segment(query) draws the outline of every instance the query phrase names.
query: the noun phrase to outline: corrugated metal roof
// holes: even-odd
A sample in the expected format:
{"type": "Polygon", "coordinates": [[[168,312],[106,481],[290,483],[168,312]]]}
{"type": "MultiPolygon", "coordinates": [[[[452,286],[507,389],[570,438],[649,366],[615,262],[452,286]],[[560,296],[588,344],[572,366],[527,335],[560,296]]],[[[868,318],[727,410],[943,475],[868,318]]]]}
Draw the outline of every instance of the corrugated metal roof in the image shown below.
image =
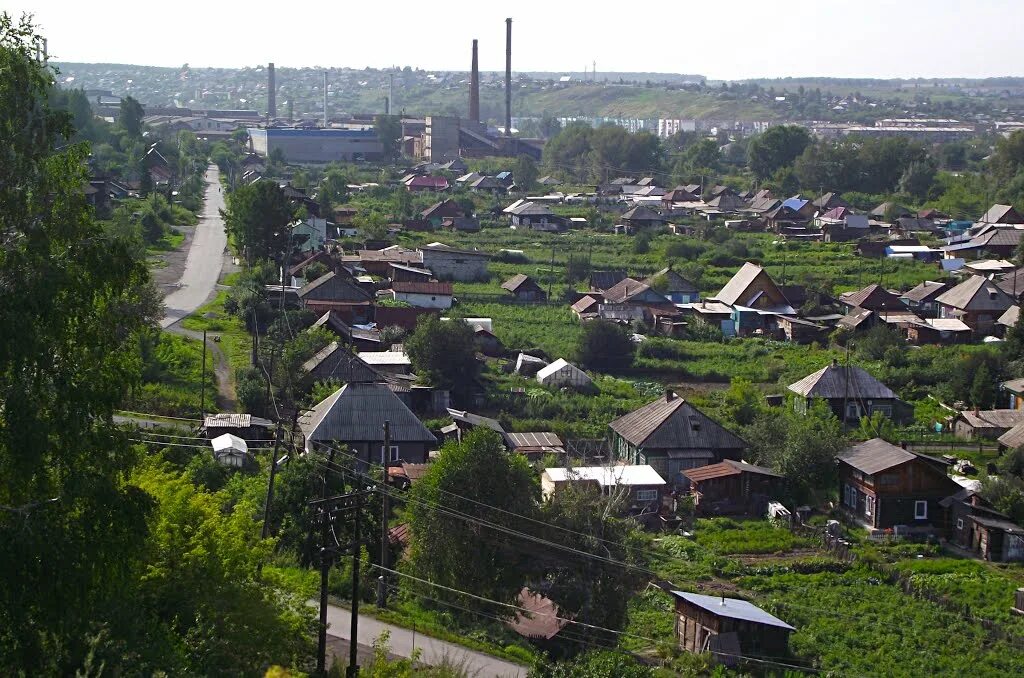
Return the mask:
{"type": "Polygon", "coordinates": [[[414,294],[452,296],[453,286],[451,282],[433,282],[396,282],[392,283],[392,289],[395,293],[402,294],[414,294]]]}
{"type": "Polygon", "coordinates": [[[328,380],[333,379],[344,382],[381,382],[383,377],[358,356],[350,352],[348,348],[340,345],[339,342],[332,342],[303,364],[302,370],[318,380],[328,380]]]}
{"type": "Polygon", "coordinates": [[[672,399],[662,397],[638,409],[615,420],[609,424],[610,428],[632,444],[646,449],[741,449],[748,446],[745,442],[677,395],[672,394],[672,399]]]}
{"type": "Polygon", "coordinates": [[[596,481],[603,487],[642,485],[666,485],[665,481],[654,468],[648,465],[613,465],[611,466],[577,467],[568,468],[554,467],[545,469],[544,473],[554,482],[581,481],[596,481]]]}
{"type": "Polygon", "coordinates": [[[368,302],[372,300],[372,295],[368,292],[352,282],[348,278],[340,277],[333,271],[307,284],[298,291],[299,299],[305,299],[335,301],[368,302]]]}
{"type": "Polygon", "coordinates": [[[1004,311],[1014,304],[1014,300],[992,281],[980,275],[975,275],[967,280],[937,297],[936,301],[940,304],[961,310],[974,311],[1004,311]]]}
{"type": "Polygon", "coordinates": [[[383,424],[390,421],[390,435],[393,443],[418,442],[433,444],[438,441],[404,403],[385,384],[349,383],[299,417],[300,427],[309,441],[367,442],[383,442],[383,424]]]}
{"type": "Polygon", "coordinates": [[[692,481],[699,482],[705,480],[749,473],[774,477],[782,477],[781,475],[763,467],[752,465],[741,461],[725,460],[720,463],[684,470],[683,474],[692,481]]]}
{"type": "Polygon", "coordinates": [[[839,454],[837,458],[863,473],[872,475],[915,459],[916,455],[886,441],[880,438],[876,438],[853,446],[839,454]]]}
{"type": "Polygon", "coordinates": [[[751,603],[747,601],[737,599],[703,595],[673,590],[672,595],[682,599],[716,616],[730,618],[792,630],[795,628],[751,603]]]}
{"type": "Polygon", "coordinates": [[[897,395],[885,385],[858,366],[843,366],[833,363],[790,385],[789,390],[802,396],[830,399],[848,398],[897,399],[897,395]]]}
{"type": "Polygon", "coordinates": [[[563,447],[563,442],[554,432],[528,432],[524,433],[506,433],[505,436],[513,448],[530,447],[563,447]]]}
{"type": "Polygon", "coordinates": [[[218,413],[220,414],[207,415],[204,419],[204,427],[208,429],[213,428],[248,428],[253,426],[270,428],[273,424],[272,421],[244,413],[218,413]]]}

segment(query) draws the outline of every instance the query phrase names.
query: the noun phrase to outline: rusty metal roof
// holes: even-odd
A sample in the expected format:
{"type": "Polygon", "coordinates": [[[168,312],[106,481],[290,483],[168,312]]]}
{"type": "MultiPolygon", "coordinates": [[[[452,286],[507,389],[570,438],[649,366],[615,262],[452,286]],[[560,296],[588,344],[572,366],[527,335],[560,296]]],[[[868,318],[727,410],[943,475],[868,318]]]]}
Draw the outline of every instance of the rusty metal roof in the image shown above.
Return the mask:
{"type": "Polygon", "coordinates": [[[753,465],[741,461],[725,460],[716,464],[684,470],[683,474],[692,481],[698,482],[711,479],[739,475],[743,473],[751,473],[779,478],[783,476],[767,468],[753,465]]]}

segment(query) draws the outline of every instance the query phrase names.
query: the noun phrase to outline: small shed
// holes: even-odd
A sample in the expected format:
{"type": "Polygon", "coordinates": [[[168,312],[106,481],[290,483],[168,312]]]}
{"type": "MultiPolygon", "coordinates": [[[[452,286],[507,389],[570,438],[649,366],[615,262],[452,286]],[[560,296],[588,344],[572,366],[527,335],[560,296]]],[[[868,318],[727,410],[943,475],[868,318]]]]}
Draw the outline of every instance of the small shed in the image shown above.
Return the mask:
{"type": "Polygon", "coordinates": [[[782,476],[766,468],[739,461],[726,459],[719,463],[681,471],[689,480],[698,515],[764,515],[770,498],[782,489],[782,476]]]}
{"type": "Polygon", "coordinates": [[[226,466],[236,468],[241,468],[247,463],[249,455],[247,443],[242,439],[234,435],[226,433],[212,440],[211,443],[213,449],[214,459],[219,463],[226,466]]]}
{"type": "Polygon", "coordinates": [[[694,653],[712,652],[720,663],[731,664],[736,663],[737,655],[782,657],[788,655],[788,639],[793,627],[751,603],[740,599],[711,596],[672,590],[671,594],[675,599],[675,630],[680,649],[694,653]]]}
{"type": "Polygon", "coordinates": [[[517,359],[515,369],[515,373],[525,376],[534,376],[542,369],[548,365],[548,362],[540,358],[524,353],[520,353],[517,359]]]}
{"type": "Polygon", "coordinates": [[[544,385],[558,388],[563,387],[570,387],[580,390],[594,390],[592,379],[582,370],[563,359],[559,359],[537,371],[536,377],[538,382],[544,385]]]}

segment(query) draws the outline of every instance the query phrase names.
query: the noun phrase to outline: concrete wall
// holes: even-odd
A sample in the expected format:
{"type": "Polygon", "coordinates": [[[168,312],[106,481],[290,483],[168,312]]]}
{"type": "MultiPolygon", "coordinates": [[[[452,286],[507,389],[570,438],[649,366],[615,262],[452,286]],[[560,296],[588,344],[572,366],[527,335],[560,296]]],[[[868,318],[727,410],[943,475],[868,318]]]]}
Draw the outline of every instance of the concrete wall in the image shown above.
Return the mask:
{"type": "Polygon", "coordinates": [[[325,163],[342,160],[349,161],[357,159],[378,159],[382,155],[383,147],[374,130],[311,129],[260,129],[250,128],[248,131],[254,152],[261,156],[265,157],[279,148],[284,154],[286,161],[292,163],[325,163]]]}
{"type": "Polygon", "coordinates": [[[424,267],[430,270],[438,280],[474,281],[486,279],[488,275],[488,257],[458,252],[453,252],[440,249],[424,248],[422,250],[424,267]]]}

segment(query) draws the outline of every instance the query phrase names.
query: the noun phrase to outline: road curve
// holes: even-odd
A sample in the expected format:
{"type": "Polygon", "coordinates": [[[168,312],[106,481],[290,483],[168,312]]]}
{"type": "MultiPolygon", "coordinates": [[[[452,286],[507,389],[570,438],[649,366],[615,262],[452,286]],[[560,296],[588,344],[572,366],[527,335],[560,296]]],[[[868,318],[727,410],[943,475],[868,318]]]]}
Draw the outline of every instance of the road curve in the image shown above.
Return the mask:
{"type": "MultiPolygon", "coordinates": [[[[385,623],[371,617],[359,615],[358,644],[369,646],[384,630],[390,633],[389,641],[391,654],[410,658],[415,648],[421,650],[419,661],[428,665],[436,664],[445,658],[464,664],[470,675],[480,678],[524,678],[528,671],[527,667],[424,635],[405,628],[385,623]]],[[[351,640],[350,610],[340,607],[328,605],[328,634],[347,640],[351,640]]]]}
{"type": "Polygon", "coordinates": [[[206,189],[204,205],[187,257],[185,269],[176,289],[165,297],[165,314],[160,323],[161,328],[167,328],[193,312],[213,296],[223,265],[224,252],[227,245],[227,237],[220,211],[224,206],[224,198],[220,185],[218,168],[211,164],[205,173],[206,189]]]}

